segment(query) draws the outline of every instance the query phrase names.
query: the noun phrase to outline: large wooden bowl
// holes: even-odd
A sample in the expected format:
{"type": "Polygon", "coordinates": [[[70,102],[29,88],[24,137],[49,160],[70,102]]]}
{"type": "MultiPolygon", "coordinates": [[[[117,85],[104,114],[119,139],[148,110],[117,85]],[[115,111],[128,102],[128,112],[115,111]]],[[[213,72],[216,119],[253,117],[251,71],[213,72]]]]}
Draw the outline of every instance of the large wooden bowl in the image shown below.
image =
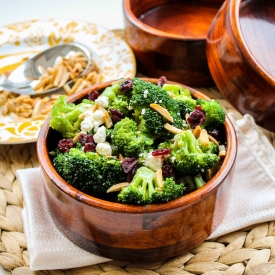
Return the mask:
{"type": "MultiPolygon", "coordinates": [[[[56,225],[65,236],[80,247],[95,254],[114,259],[130,261],[149,261],[162,259],[175,256],[190,250],[204,241],[210,235],[217,190],[223,182],[232,168],[235,160],[237,149],[236,135],[230,120],[226,118],[225,127],[227,150],[227,154],[221,168],[209,182],[201,188],[187,195],[168,203],[139,206],[128,205],[107,201],[90,196],[78,191],[61,178],[52,165],[48,152],[55,148],[58,141],[55,132],[49,128],[49,116],[43,126],[38,137],[37,148],[38,157],[41,165],[45,180],[45,190],[48,209],[56,225]]],[[[69,98],[69,102],[78,102],[90,91],[95,89],[101,90],[110,85],[111,81],[93,86],[69,98]]],[[[195,98],[208,98],[199,92],[189,88],[195,98]]],[[[156,83],[157,79],[144,79],[156,83]]]]}
{"type": "Polygon", "coordinates": [[[264,1],[258,0],[249,0],[245,1],[237,0],[227,0],[214,20],[210,29],[207,40],[207,55],[209,68],[216,83],[219,89],[226,99],[237,109],[243,114],[247,113],[253,116],[257,124],[271,131],[275,131],[275,53],[274,45],[275,39],[275,2],[271,0],[264,1]]]}
{"type": "Polygon", "coordinates": [[[125,39],[134,51],[139,69],[147,76],[157,78],[164,74],[169,80],[184,83],[192,87],[199,87],[213,85],[214,83],[208,68],[206,57],[206,37],[213,18],[216,14],[224,1],[222,0],[201,0],[193,1],[189,0],[185,1],[175,0],[124,0],[123,7],[125,22],[125,39]]]}

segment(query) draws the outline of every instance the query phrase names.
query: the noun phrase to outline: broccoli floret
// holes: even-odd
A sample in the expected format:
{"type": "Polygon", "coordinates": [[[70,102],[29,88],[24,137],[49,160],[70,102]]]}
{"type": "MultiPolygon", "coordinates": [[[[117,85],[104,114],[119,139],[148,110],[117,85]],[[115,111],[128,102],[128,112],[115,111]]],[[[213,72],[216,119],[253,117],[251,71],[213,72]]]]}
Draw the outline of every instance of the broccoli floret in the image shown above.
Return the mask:
{"type": "Polygon", "coordinates": [[[105,194],[108,188],[117,183],[125,181],[126,176],[122,169],[120,162],[114,159],[107,158],[92,152],[88,152],[84,153],[83,151],[76,148],[71,148],[68,153],[57,153],[56,157],[53,160],[53,165],[62,178],[63,178],[70,184],[77,189],[87,194],[96,196],[98,195],[105,194]]]}
{"type": "Polygon", "coordinates": [[[201,174],[194,176],[194,181],[196,185],[197,190],[198,189],[202,187],[202,186],[206,184],[206,182],[203,178],[201,174]]]}
{"type": "Polygon", "coordinates": [[[112,108],[118,110],[124,114],[126,117],[130,113],[129,108],[129,99],[127,95],[123,94],[121,95],[117,95],[115,99],[109,103],[109,109],[112,108]]]}
{"type": "Polygon", "coordinates": [[[172,178],[167,178],[162,184],[158,183],[156,177],[156,173],[150,169],[143,166],[138,169],[133,179],[130,184],[122,189],[118,195],[118,201],[123,203],[136,204],[141,204],[158,203],[167,202],[180,197],[184,194],[185,189],[183,184],[177,185],[172,178]]]}
{"type": "Polygon", "coordinates": [[[219,147],[213,142],[211,141],[210,140],[208,145],[204,144],[203,144],[199,142],[199,146],[201,150],[205,153],[209,153],[218,155],[219,151],[219,147]]]}
{"type": "Polygon", "coordinates": [[[171,146],[171,153],[168,158],[169,161],[173,168],[181,175],[197,175],[205,171],[213,166],[217,160],[217,155],[210,153],[205,153],[200,149],[198,140],[196,139],[191,130],[187,130],[180,133],[175,136],[174,141],[171,146]]]}
{"type": "Polygon", "coordinates": [[[182,87],[178,85],[170,84],[164,84],[163,87],[163,89],[167,91],[168,93],[172,94],[172,98],[178,103],[180,109],[180,113],[182,118],[185,118],[186,114],[188,114],[192,112],[195,109],[196,105],[196,100],[192,98],[192,96],[189,90],[182,87]]]}
{"type": "Polygon", "coordinates": [[[151,137],[145,134],[138,131],[137,124],[132,120],[127,117],[115,124],[113,132],[113,143],[124,156],[131,157],[138,157],[138,155],[142,152],[146,150],[146,148],[152,145],[154,141],[151,137]]]}
{"type": "Polygon", "coordinates": [[[62,133],[64,138],[72,138],[79,132],[80,124],[82,120],[78,116],[94,104],[92,101],[85,99],[80,103],[76,105],[73,103],[66,103],[66,96],[60,96],[58,100],[55,103],[52,110],[50,123],[50,127],[62,133]]]}
{"type": "Polygon", "coordinates": [[[139,118],[140,122],[138,126],[138,130],[145,133],[155,136],[160,136],[166,134],[167,132],[164,127],[164,124],[168,122],[166,119],[157,112],[150,108],[145,108],[147,109],[143,109],[142,115],[139,118]]]}
{"type": "Polygon", "coordinates": [[[163,125],[168,122],[168,121],[154,110],[149,111],[151,103],[155,103],[161,106],[167,110],[173,118],[174,122],[173,121],[172,125],[178,128],[182,128],[183,124],[183,121],[180,115],[180,110],[179,106],[176,101],[172,99],[166,91],[160,87],[152,83],[148,82],[135,78],[133,79],[132,96],[128,105],[135,110],[134,119],[137,123],[141,123],[143,130],[149,133],[154,135],[163,134],[163,125]],[[156,123],[155,131],[152,126],[156,123]],[[153,114],[154,111],[157,114],[153,114]]]}
{"type": "Polygon", "coordinates": [[[211,130],[218,128],[219,126],[225,122],[226,113],[225,112],[221,106],[219,102],[213,99],[211,100],[197,99],[197,105],[200,105],[202,109],[205,113],[205,120],[201,126],[203,128],[211,130]]]}
{"type": "Polygon", "coordinates": [[[100,95],[100,96],[104,96],[108,97],[109,101],[109,105],[117,96],[118,95],[122,93],[119,91],[119,87],[120,85],[121,84],[117,83],[115,84],[114,84],[105,88],[104,90],[100,95]]]}

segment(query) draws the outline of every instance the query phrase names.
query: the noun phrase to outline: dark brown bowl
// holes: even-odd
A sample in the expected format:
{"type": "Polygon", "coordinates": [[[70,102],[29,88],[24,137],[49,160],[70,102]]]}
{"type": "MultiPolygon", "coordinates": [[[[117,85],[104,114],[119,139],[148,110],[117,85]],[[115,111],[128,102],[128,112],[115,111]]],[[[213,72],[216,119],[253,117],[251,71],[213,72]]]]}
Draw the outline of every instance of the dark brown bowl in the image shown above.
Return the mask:
{"type": "MultiPolygon", "coordinates": [[[[237,149],[236,135],[230,119],[226,117],[225,128],[227,154],[221,168],[209,182],[201,188],[187,195],[173,201],[158,205],[154,204],[142,206],[135,206],[106,201],[85,194],[75,189],[59,176],[51,162],[48,152],[54,149],[58,141],[54,131],[49,128],[49,116],[43,125],[38,138],[37,147],[38,156],[45,179],[45,190],[48,209],[57,227],[67,238],[83,249],[101,256],[118,260],[135,261],[152,261],[172,257],[188,251],[204,241],[210,235],[217,190],[223,182],[232,168],[235,160],[237,149]]],[[[70,102],[78,102],[92,90],[102,90],[113,82],[107,82],[93,86],[78,93],[69,98],[70,102]]],[[[190,90],[194,97],[208,99],[205,95],[186,86],[182,85],[190,90]]],[[[144,79],[156,83],[158,79],[144,79]]]]}
{"type": "Polygon", "coordinates": [[[199,87],[213,85],[214,83],[208,68],[206,57],[206,38],[212,20],[224,1],[222,0],[201,0],[195,1],[165,0],[124,0],[123,7],[125,22],[125,39],[134,51],[139,69],[146,75],[150,77],[158,77],[162,75],[166,76],[168,80],[184,83],[192,87],[199,87]]]}
{"type": "Polygon", "coordinates": [[[210,29],[207,40],[207,50],[208,64],[212,75],[219,89],[226,99],[237,109],[243,114],[247,113],[253,116],[257,124],[271,131],[275,132],[275,125],[274,121],[275,113],[275,53],[274,49],[275,35],[275,2],[271,0],[264,1],[258,0],[249,0],[245,1],[237,0],[227,0],[213,22],[210,29]]]}

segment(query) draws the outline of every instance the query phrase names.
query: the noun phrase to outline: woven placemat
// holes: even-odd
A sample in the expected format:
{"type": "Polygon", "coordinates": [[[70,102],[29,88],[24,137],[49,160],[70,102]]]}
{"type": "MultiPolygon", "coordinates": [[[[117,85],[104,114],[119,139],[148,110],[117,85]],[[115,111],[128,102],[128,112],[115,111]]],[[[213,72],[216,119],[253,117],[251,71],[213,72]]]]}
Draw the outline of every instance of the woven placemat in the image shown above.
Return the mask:
{"type": "MultiPolygon", "coordinates": [[[[250,275],[270,275],[275,274],[275,221],[255,225],[213,240],[206,241],[197,247],[186,253],[168,260],[144,264],[140,262],[136,263],[114,261],[85,267],[66,270],[36,271],[29,270],[29,254],[27,249],[22,220],[21,213],[24,203],[18,181],[16,178],[16,170],[26,168],[35,167],[39,166],[36,151],[36,143],[31,144],[9,145],[0,145],[0,264],[5,270],[6,274],[23,275],[27,274],[38,275],[43,274],[56,275],[60,275],[64,274],[69,275],[97,275],[101,274],[108,275],[121,275],[125,274],[142,275],[173,275],[188,274],[221,275],[237,275],[241,274],[250,275]]],[[[197,88],[201,91],[220,102],[227,112],[234,112],[238,118],[242,116],[224,99],[216,88],[201,89],[197,88]]],[[[275,148],[275,134],[264,130],[265,133],[275,148]]]]}

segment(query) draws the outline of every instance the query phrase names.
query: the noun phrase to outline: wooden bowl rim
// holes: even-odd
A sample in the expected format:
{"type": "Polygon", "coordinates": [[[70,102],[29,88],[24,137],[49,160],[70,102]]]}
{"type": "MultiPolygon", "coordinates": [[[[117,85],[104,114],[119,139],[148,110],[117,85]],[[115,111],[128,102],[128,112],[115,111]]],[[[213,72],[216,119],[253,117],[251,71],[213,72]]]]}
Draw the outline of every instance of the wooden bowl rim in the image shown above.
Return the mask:
{"type": "Polygon", "coordinates": [[[245,39],[242,33],[241,27],[240,24],[240,5],[243,0],[228,0],[226,1],[230,1],[229,6],[229,13],[230,25],[232,29],[232,31],[235,36],[237,40],[237,42],[243,53],[246,59],[256,71],[261,71],[262,74],[267,81],[273,85],[275,85],[275,76],[273,76],[264,69],[264,68],[257,60],[249,49],[245,39]]]}
{"type": "MultiPolygon", "coordinates": [[[[128,205],[115,202],[111,202],[88,195],[76,189],[70,185],[57,173],[52,164],[49,155],[47,154],[46,137],[49,130],[50,114],[43,124],[38,137],[37,144],[37,151],[38,157],[41,167],[50,179],[53,185],[55,185],[60,191],[82,203],[94,207],[104,209],[108,211],[126,213],[147,213],[167,211],[177,208],[196,203],[199,200],[204,198],[218,187],[224,180],[233,166],[237,153],[237,136],[233,125],[228,116],[226,116],[225,126],[226,130],[228,143],[227,144],[227,153],[224,160],[224,164],[212,179],[199,189],[189,194],[175,200],[162,204],[136,205],[128,205]]],[[[101,89],[110,85],[114,81],[109,81],[103,83],[97,84],[83,90],[71,96],[67,100],[68,102],[72,102],[84,97],[90,90],[101,89]]],[[[209,100],[210,98],[198,91],[182,84],[178,83],[176,83],[190,90],[191,93],[196,97],[201,97],[209,100]]],[[[140,78],[146,81],[151,81],[157,83],[157,79],[151,78],[140,78]]],[[[175,83],[177,82],[169,82],[170,83],[175,83]]]]}
{"type": "Polygon", "coordinates": [[[123,3],[123,8],[125,15],[130,22],[134,25],[145,32],[149,33],[150,34],[161,38],[165,38],[177,40],[190,41],[202,41],[206,40],[207,36],[207,35],[200,37],[195,37],[197,38],[191,37],[184,37],[180,35],[172,34],[162,31],[159,30],[149,26],[148,25],[143,23],[135,16],[130,7],[130,0],[124,0],[123,3]]]}

